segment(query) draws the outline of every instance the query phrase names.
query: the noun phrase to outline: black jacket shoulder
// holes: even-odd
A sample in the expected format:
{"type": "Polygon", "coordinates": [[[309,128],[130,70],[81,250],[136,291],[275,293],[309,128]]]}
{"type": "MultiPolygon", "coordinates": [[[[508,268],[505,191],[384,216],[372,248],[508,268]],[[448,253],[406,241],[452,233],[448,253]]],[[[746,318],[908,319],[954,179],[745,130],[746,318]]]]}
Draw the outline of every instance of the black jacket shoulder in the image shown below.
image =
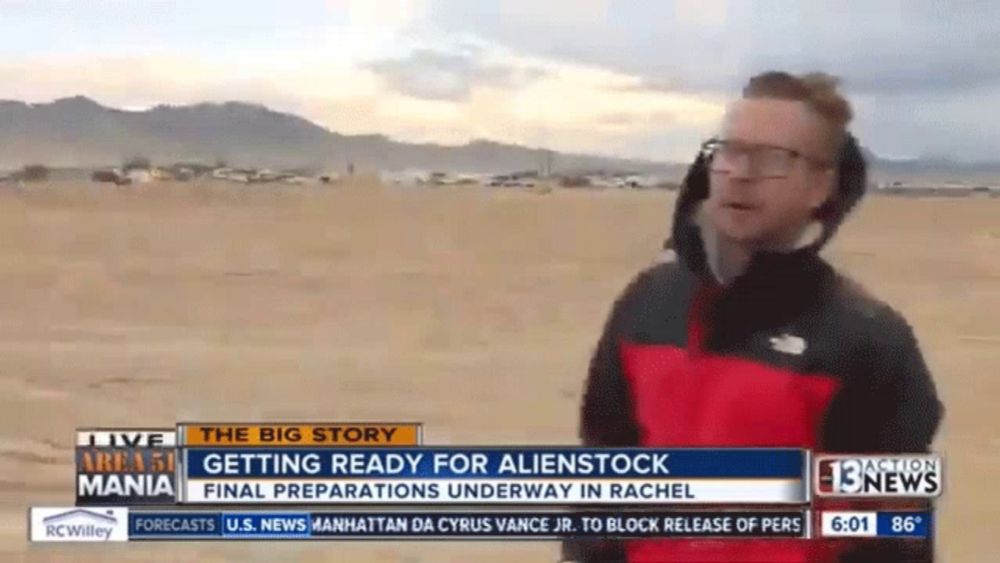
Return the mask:
{"type": "Polygon", "coordinates": [[[827,330],[842,340],[844,349],[850,352],[850,363],[844,374],[844,388],[830,407],[824,435],[824,446],[827,451],[876,452],[927,452],[943,417],[944,408],[913,329],[904,316],[885,301],[878,299],[856,282],[839,274],[833,285],[828,307],[830,314],[827,330]]]}
{"type": "Polygon", "coordinates": [[[668,343],[683,346],[686,340],[684,328],[688,305],[697,284],[697,277],[678,261],[656,263],[642,270],[634,276],[616,300],[609,315],[609,323],[605,326],[606,330],[620,338],[625,337],[635,342],[652,343],[668,343]]]}

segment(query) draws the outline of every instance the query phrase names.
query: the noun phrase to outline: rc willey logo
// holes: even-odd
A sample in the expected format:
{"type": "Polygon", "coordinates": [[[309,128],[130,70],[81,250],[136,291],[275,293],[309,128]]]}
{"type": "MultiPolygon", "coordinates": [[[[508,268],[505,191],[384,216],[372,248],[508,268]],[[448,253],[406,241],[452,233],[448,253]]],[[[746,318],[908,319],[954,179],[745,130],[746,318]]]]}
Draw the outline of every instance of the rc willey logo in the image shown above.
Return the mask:
{"type": "Polygon", "coordinates": [[[96,508],[92,509],[77,507],[31,507],[30,512],[30,539],[34,542],[123,542],[128,540],[128,508],[96,508]]]}

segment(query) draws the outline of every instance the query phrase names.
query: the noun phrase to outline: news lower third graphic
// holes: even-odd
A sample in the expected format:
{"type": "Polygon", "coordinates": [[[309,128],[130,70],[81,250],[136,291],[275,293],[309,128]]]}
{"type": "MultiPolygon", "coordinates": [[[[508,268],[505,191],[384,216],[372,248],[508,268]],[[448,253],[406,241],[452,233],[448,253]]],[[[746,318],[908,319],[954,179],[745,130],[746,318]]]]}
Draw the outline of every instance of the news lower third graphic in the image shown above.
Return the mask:
{"type": "Polygon", "coordinates": [[[568,538],[787,538],[804,540],[821,537],[929,540],[933,537],[933,498],[941,494],[942,466],[939,455],[819,455],[797,448],[633,448],[436,446],[423,444],[423,426],[418,423],[328,422],[179,423],[173,428],[87,428],[76,431],[76,507],[33,507],[28,511],[31,542],[114,542],[137,541],[369,540],[382,539],[441,540],[470,539],[544,540],[568,538]],[[815,509],[814,495],[867,500],[866,510],[838,511],[815,509]],[[920,499],[926,509],[912,511],[913,499],[920,499]]]}
{"type": "Polygon", "coordinates": [[[828,456],[824,455],[816,457],[816,492],[817,496],[931,498],[940,496],[942,485],[942,463],[939,455],[916,455],[856,456],[844,455],[828,456]]]}

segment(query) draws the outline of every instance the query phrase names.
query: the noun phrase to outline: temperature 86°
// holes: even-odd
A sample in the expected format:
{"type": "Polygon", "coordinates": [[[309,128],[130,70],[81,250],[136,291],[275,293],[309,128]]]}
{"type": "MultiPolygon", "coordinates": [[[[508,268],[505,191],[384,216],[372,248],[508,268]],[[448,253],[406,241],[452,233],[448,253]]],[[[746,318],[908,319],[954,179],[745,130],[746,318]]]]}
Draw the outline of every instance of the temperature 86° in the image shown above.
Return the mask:
{"type": "Polygon", "coordinates": [[[905,533],[909,534],[914,533],[917,528],[922,522],[922,517],[918,515],[912,516],[893,516],[891,523],[891,530],[895,533],[905,533]]]}

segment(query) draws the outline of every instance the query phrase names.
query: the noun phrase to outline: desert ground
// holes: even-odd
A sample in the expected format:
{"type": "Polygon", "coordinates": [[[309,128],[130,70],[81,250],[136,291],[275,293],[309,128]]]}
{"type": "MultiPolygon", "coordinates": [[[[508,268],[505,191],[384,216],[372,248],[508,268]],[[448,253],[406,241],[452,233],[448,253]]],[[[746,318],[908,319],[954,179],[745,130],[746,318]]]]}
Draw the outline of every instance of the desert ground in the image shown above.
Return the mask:
{"type": "MultiPolygon", "coordinates": [[[[658,191],[554,191],[550,194],[471,188],[402,189],[358,181],[334,186],[238,186],[230,184],[153,184],[120,188],[90,184],[0,186],[0,526],[0,559],[18,561],[215,561],[458,562],[556,561],[554,542],[345,543],[178,543],[56,547],[26,543],[26,508],[31,505],[64,505],[73,503],[73,436],[77,426],[170,426],[179,420],[412,420],[426,423],[425,441],[438,444],[570,444],[576,441],[577,410],[588,358],[611,302],[633,274],[650,263],[668,229],[673,193],[658,191]]],[[[993,487],[1000,475],[1000,199],[872,197],[863,203],[825,255],[910,318],[949,410],[936,447],[946,455],[946,493],[939,503],[939,543],[942,562],[985,561],[999,548],[1000,494],[993,487]]]]}

